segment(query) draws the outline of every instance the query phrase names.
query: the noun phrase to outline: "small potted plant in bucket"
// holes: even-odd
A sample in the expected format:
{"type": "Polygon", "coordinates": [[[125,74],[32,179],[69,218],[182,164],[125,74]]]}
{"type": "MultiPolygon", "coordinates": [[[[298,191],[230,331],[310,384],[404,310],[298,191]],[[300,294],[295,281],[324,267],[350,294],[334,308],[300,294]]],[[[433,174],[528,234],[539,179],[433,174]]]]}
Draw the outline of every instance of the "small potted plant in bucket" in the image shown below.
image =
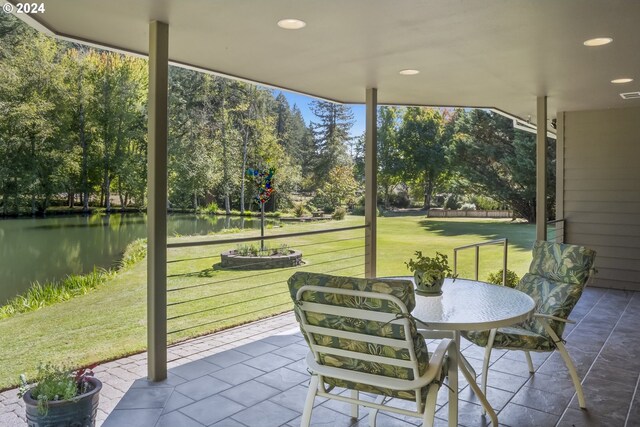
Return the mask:
{"type": "Polygon", "coordinates": [[[430,295],[440,295],[442,292],[442,288],[445,278],[450,277],[455,278],[448,264],[448,260],[447,256],[441,253],[437,252],[435,257],[431,257],[423,256],[422,251],[415,251],[416,259],[412,259],[405,263],[409,270],[413,272],[416,286],[419,292],[430,295]]]}
{"type": "Polygon", "coordinates": [[[24,374],[20,376],[21,384],[19,394],[23,399],[26,405],[26,419],[29,427],[65,427],[69,426],[78,427],[94,427],[97,411],[100,391],[102,387],[102,383],[94,377],[91,368],[85,368],[74,371],[50,364],[42,364],[38,370],[37,382],[29,385],[24,374]]]}

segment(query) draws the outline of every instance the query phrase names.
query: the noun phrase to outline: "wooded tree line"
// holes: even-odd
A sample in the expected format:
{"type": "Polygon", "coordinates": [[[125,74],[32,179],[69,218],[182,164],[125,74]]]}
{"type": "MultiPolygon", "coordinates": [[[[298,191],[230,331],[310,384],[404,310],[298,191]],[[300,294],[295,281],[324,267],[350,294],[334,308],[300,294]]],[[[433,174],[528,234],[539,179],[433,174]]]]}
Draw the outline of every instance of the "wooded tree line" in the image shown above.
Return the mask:
{"type": "MultiPolygon", "coordinates": [[[[535,222],[536,170],[535,163],[536,139],[534,134],[513,128],[513,120],[483,109],[440,109],[417,107],[381,107],[378,114],[378,167],[379,203],[386,207],[398,203],[397,196],[407,192],[408,199],[419,201],[425,210],[437,205],[455,209],[466,203],[483,209],[512,208],[517,215],[531,222],[535,222]]],[[[555,196],[555,141],[547,139],[548,163],[548,208],[552,215],[555,196]]],[[[356,170],[363,168],[363,142],[359,142],[356,170]]]]}
{"type": "MultiPolygon", "coordinates": [[[[146,186],[146,127],[147,65],[145,60],[58,41],[40,34],[7,15],[0,17],[0,75],[5,76],[0,83],[0,207],[2,214],[42,213],[64,193],[69,207],[80,202],[86,211],[90,204],[111,210],[112,195],[118,194],[120,206],[144,207],[146,186]]],[[[199,209],[202,204],[217,203],[226,211],[249,209],[253,194],[244,180],[246,167],[275,167],[277,192],[267,209],[288,208],[293,191],[313,192],[320,187],[317,177],[328,176],[334,168],[353,168],[345,147],[353,120],[348,107],[314,100],[312,107],[318,121],[307,125],[298,106],[289,105],[284,95],[253,85],[171,66],[169,78],[169,208],[199,209]]]]}
{"type": "MultiPolygon", "coordinates": [[[[63,194],[70,205],[111,207],[112,194],[118,196],[120,206],[146,206],[146,129],[147,65],[145,60],[50,39],[5,14],[0,18],[0,141],[0,214],[41,213],[63,194]]],[[[314,100],[310,107],[316,118],[307,125],[298,106],[289,106],[285,95],[257,86],[171,66],[169,77],[169,208],[196,209],[215,202],[224,211],[252,209],[253,188],[248,188],[243,175],[247,167],[275,167],[277,191],[266,210],[291,208],[293,195],[305,194],[309,209],[331,210],[339,206],[360,204],[364,178],[364,137],[351,138],[354,117],[349,106],[314,100]]],[[[532,222],[535,218],[535,135],[514,129],[511,120],[486,110],[380,107],[378,117],[378,164],[379,203],[384,206],[418,204],[426,209],[436,206],[459,207],[463,203],[474,203],[481,208],[507,207],[532,222]]],[[[553,202],[555,145],[549,142],[550,206],[553,202]]]]}

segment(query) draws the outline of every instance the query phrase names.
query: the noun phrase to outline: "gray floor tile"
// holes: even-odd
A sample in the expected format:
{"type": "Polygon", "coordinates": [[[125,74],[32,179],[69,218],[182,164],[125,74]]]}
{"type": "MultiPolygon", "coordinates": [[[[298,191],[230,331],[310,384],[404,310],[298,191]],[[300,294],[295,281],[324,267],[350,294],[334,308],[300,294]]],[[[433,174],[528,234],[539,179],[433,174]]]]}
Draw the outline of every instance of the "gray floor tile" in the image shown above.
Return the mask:
{"type": "Polygon", "coordinates": [[[303,374],[284,367],[283,367],[256,378],[255,380],[263,383],[283,391],[309,380],[310,376],[309,374],[303,374]]]}
{"type": "Polygon", "coordinates": [[[260,341],[257,341],[252,343],[244,345],[240,347],[236,348],[236,350],[251,356],[255,357],[278,349],[279,347],[275,345],[260,341]]]}
{"type": "MultiPolygon", "coordinates": [[[[319,406],[313,409],[311,419],[311,427],[348,427],[354,424],[354,420],[350,417],[322,406],[319,406]]],[[[296,427],[300,427],[300,416],[288,423],[289,426],[296,427]]]]}
{"type": "Polygon", "coordinates": [[[212,363],[221,367],[226,368],[235,364],[240,363],[251,358],[251,356],[247,354],[234,350],[227,350],[220,353],[204,358],[203,360],[212,363]]]}
{"type": "Polygon", "coordinates": [[[291,334],[286,335],[274,335],[266,338],[261,341],[266,342],[275,345],[279,347],[285,347],[290,345],[296,343],[300,342],[301,337],[291,334]]]}
{"type": "Polygon", "coordinates": [[[293,360],[299,360],[305,358],[309,351],[309,347],[305,344],[306,345],[298,344],[293,344],[281,348],[272,352],[274,354],[286,357],[293,360]]]}
{"type": "Polygon", "coordinates": [[[163,387],[141,387],[137,388],[131,388],[123,397],[114,409],[142,409],[163,408],[173,391],[173,388],[163,387]]]}
{"type": "Polygon", "coordinates": [[[187,380],[173,373],[169,372],[167,377],[168,378],[162,381],[156,382],[151,381],[146,378],[142,378],[135,380],[131,387],[133,388],[142,387],[174,387],[186,381],[187,380]]]}
{"type": "Polygon", "coordinates": [[[226,418],[208,427],[246,427],[245,425],[237,421],[232,418],[226,418]]]}
{"type": "Polygon", "coordinates": [[[222,396],[214,395],[182,408],[179,411],[188,416],[205,425],[209,425],[217,422],[245,409],[245,407],[237,403],[222,396]]]}
{"type": "MultiPolygon", "coordinates": [[[[303,412],[305,402],[308,390],[308,388],[303,386],[296,386],[284,392],[279,393],[270,398],[269,401],[277,404],[297,412],[300,414],[303,412]]],[[[317,406],[326,401],[326,398],[315,397],[314,406],[317,406]]]]}
{"type": "Polygon", "coordinates": [[[121,427],[125,426],[130,427],[147,427],[154,426],[160,417],[162,409],[124,409],[122,410],[114,410],[109,416],[102,427],[121,427]]]}
{"type": "Polygon", "coordinates": [[[232,385],[211,376],[205,375],[201,377],[182,384],[175,388],[177,391],[194,400],[200,400],[204,398],[220,392],[229,388],[233,386],[232,385]]]}
{"type": "Polygon", "coordinates": [[[499,414],[499,422],[509,426],[517,427],[521,426],[554,427],[560,417],[555,415],[511,403],[509,403],[499,414]]]}
{"type": "MultiPolygon", "coordinates": [[[[622,421],[596,415],[587,410],[588,411],[570,408],[564,413],[556,427],[624,427],[625,423],[622,421]]],[[[626,427],[633,427],[638,424],[630,424],[626,427]]]]}
{"type": "Polygon", "coordinates": [[[237,385],[255,378],[264,375],[264,371],[248,366],[242,363],[234,365],[211,374],[211,376],[233,385],[237,385]]]}
{"type": "MultiPolygon", "coordinates": [[[[515,395],[511,392],[488,386],[487,389],[487,399],[496,412],[501,410],[509,401],[514,396],[515,395]]],[[[459,399],[480,405],[480,402],[469,386],[460,392],[459,399]]],[[[443,393],[447,398],[448,401],[448,394],[443,393]]]]}
{"type": "Polygon", "coordinates": [[[534,388],[543,391],[548,391],[570,397],[574,396],[575,390],[572,380],[567,372],[561,372],[554,375],[548,375],[537,372],[527,381],[526,386],[534,388]]]}
{"type": "Polygon", "coordinates": [[[245,406],[252,406],[277,394],[280,392],[279,390],[256,381],[252,381],[254,380],[235,386],[220,393],[220,395],[240,403],[245,406]]]}
{"type": "MultiPolygon", "coordinates": [[[[515,393],[529,380],[526,378],[498,371],[494,371],[490,369],[488,373],[488,386],[494,387],[503,390],[515,393]]],[[[481,382],[481,377],[478,377],[477,382],[479,385],[481,382]]]]}
{"type": "MultiPolygon", "coordinates": [[[[622,388],[620,384],[604,380],[595,380],[588,382],[585,380],[583,384],[584,393],[588,412],[592,415],[614,419],[614,420],[624,422],[627,416],[634,393],[634,389],[622,388]]],[[[579,408],[576,395],[572,400],[569,407],[578,410],[579,408]]]]}
{"type": "Polygon", "coordinates": [[[258,356],[244,362],[245,365],[248,365],[261,370],[265,372],[270,372],[282,367],[291,363],[291,359],[271,353],[268,353],[258,356]]]}
{"type": "Polygon", "coordinates": [[[511,402],[534,409],[550,413],[561,416],[571,399],[571,396],[554,393],[548,390],[544,391],[525,386],[514,396],[511,402]]]}
{"type": "MultiPolygon", "coordinates": [[[[488,424],[489,417],[482,416],[482,406],[463,401],[460,401],[458,407],[458,424],[467,427],[475,427],[488,424]]],[[[443,419],[448,419],[448,404],[443,406],[436,412],[436,416],[443,419]]],[[[518,427],[524,427],[523,425],[518,427]]]]}
{"type": "Polygon", "coordinates": [[[179,412],[175,411],[161,416],[156,425],[156,427],[203,427],[204,425],[185,415],[179,412]]]}
{"type": "Polygon", "coordinates": [[[273,427],[280,426],[292,420],[298,416],[298,413],[269,401],[265,401],[235,414],[232,418],[249,427],[273,427]]]}
{"type": "Polygon", "coordinates": [[[194,400],[174,390],[164,406],[163,413],[167,413],[188,405],[194,402],[194,400]]]}
{"type": "Polygon", "coordinates": [[[188,380],[191,380],[216,371],[222,369],[217,365],[203,361],[204,360],[197,360],[170,369],[170,372],[188,380]]]}
{"type": "MultiPolygon", "coordinates": [[[[490,368],[491,371],[498,371],[522,377],[527,378],[531,376],[527,363],[523,361],[518,361],[510,359],[502,358],[491,365],[490,368]]],[[[534,363],[534,369],[538,368],[534,363]]]]}

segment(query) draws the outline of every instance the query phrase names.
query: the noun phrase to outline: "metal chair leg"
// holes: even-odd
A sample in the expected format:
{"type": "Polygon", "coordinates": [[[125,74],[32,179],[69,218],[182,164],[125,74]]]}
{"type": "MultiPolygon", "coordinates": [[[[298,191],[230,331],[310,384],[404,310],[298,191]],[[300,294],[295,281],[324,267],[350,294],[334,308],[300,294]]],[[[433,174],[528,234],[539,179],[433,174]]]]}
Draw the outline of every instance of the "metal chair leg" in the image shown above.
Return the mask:
{"type": "Polygon", "coordinates": [[[300,426],[303,427],[309,427],[310,425],[311,415],[316,394],[318,390],[319,381],[319,377],[316,375],[312,375],[307,395],[304,406],[303,414],[302,414],[300,426]]]}
{"type": "Polygon", "coordinates": [[[558,342],[556,345],[558,350],[568,369],[576,391],[580,408],[582,409],[586,409],[586,403],[581,382],[576,370],[575,366],[566,349],[566,348],[562,342],[558,342]]]}
{"type": "MultiPolygon", "coordinates": [[[[357,419],[359,415],[359,405],[355,404],[351,404],[351,417],[357,419]]],[[[351,398],[355,399],[359,399],[359,392],[356,390],[351,390],[351,398]]]]}
{"type": "MultiPolygon", "coordinates": [[[[379,411],[378,409],[374,408],[370,408],[369,417],[369,426],[372,427],[376,427],[377,419],[377,415],[379,411]]],[[[386,397],[381,395],[376,398],[375,403],[379,404],[383,404],[386,397]]]]}
{"type": "Polygon", "coordinates": [[[457,406],[458,398],[458,367],[459,359],[457,351],[449,353],[449,367],[447,375],[449,388],[448,393],[449,400],[448,423],[448,427],[458,427],[458,404],[457,406]]]}
{"type": "Polygon", "coordinates": [[[581,382],[576,370],[575,366],[562,341],[557,335],[546,320],[539,319],[540,323],[544,326],[545,330],[554,341],[556,343],[556,347],[564,362],[568,369],[577,394],[579,405],[581,409],[586,409],[586,403],[581,382]]]}
{"type": "Polygon", "coordinates": [[[436,405],[439,385],[433,383],[429,386],[427,398],[423,415],[423,427],[433,427],[435,418],[436,405]]]}
{"type": "Polygon", "coordinates": [[[527,361],[529,372],[530,374],[534,374],[535,370],[534,369],[533,364],[530,353],[529,351],[525,351],[525,356],[527,361]]]}

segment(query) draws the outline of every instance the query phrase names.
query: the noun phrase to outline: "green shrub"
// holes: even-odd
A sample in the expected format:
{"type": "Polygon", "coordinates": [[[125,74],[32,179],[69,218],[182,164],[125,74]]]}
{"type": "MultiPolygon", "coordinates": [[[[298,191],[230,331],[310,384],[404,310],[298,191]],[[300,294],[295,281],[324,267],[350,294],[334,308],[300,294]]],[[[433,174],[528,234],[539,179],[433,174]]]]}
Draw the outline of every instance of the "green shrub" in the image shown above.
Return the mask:
{"type": "Polygon", "coordinates": [[[219,207],[217,203],[216,202],[212,202],[206,206],[201,208],[201,212],[204,213],[211,214],[215,214],[219,212],[219,207]]]}
{"type": "Polygon", "coordinates": [[[294,204],[293,208],[293,212],[295,216],[299,218],[302,217],[309,216],[312,214],[303,202],[298,202],[294,204]]]}
{"type": "Polygon", "coordinates": [[[289,254],[290,250],[288,244],[282,244],[276,247],[272,247],[266,243],[262,251],[259,244],[241,244],[236,247],[235,254],[241,256],[248,256],[255,257],[264,256],[285,255],[289,254]]]}
{"type": "Polygon", "coordinates": [[[337,220],[342,220],[345,218],[346,214],[346,209],[343,207],[337,207],[334,211],[332,215],[332,219],[337,220]]]}
{"type": "Polygon", "coordinates": [[[142,260],[146,256],[147,252],[147,239],[137,239],[129,244],[126,248],[121,259],[118,264],[119,270],[125,270],[142,260]]]}
{"type": "MultiPolygon", "coordinates": [[[[490,283],[502,285],[503,283],[503,268],[493,273],[489,274],[486,280],[490,283]]],[[[519,283],[520,278],[516,273],[511,270],[507,269],[506,286],[513,288],[519,283]]]]}

